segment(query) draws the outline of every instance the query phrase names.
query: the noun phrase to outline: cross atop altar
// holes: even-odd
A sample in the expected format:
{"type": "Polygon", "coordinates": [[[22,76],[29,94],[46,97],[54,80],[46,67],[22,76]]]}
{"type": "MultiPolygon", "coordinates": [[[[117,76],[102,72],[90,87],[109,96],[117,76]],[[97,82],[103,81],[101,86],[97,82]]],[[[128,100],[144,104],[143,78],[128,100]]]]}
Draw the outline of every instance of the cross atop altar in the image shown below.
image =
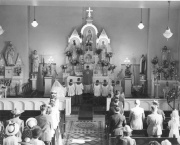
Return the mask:
{"type": "Polygon", "coordinates": [[[91,13],[92,12],[94,11],[89,7],[89,9],[85,11],[89,12],[88,13],[88,17],[91,17],[92,16],[91,13]]]}

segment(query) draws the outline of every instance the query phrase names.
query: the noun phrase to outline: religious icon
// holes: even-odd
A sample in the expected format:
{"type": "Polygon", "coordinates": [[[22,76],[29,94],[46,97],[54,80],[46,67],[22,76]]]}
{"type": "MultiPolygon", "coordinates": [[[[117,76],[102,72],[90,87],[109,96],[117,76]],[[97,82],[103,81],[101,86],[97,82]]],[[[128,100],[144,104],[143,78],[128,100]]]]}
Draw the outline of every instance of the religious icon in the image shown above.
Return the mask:
{"type": "Polygon", "coordinates": [[[38,72],[39,64],[39,55],[37,54],[37,50],[34,50],[32,56],[32,71],[33,73],[37,73],[38,72]]]}
{"type": "Polygon", "coordinates": [[[8,66],[14,66],[15,65],[14,61],[14,57],[15,53],[14,48],[11,41],[10,41],[8,45],[5,53],[5,57],[7,65],[8,66]]]}

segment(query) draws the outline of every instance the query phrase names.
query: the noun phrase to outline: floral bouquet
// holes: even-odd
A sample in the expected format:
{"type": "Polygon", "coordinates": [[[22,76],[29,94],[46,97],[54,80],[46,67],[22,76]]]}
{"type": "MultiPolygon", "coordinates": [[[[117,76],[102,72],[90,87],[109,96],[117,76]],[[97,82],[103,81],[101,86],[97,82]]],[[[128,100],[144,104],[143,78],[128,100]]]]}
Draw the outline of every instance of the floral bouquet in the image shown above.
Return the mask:
{"type": "Polygon", "coordinates": [[[151,61],[152,64],[154,65],[158,64],[158,57],[156,57],[158,56],[154,57],[151,61]]]}
{"type": "Polygon", "coordinates": [[[102,67],[110,65],[109,64],[109,62],[105,60],[102,60],[101,63],[102,67]]]}
{"type": "Polygon", "coordinates": [[[16,67],[15,69],[15,73],[19,76],[21,73],[21,67],[16,67]]]}
{"type": "Polygon", "coordinates": [[[74,59],[76,60],[71,60],[71,62],[70,62],[72,66],[77,66],[75,65],[79,64],[78,60],[74,59]]]}
{"type": "Polygon", "coordinates": [[[114,53],[110,52],[106,54],[106,57],[109,58],[109,62],[110,62],[110,58],[114,55],[112,54],[114,53]]]}
{"type": "Polygon", "coordinates": [[[176,90],[177,89],[173,88],[168,92],[167,97],[167,102],[169,103],[173,101],[174,101],[174,100],[176,97],[176,90]]]}
{"type": "Polygon", "coordinates": [[[98,55],[100,55],[102,51],[102,49],[96,49],[95,53],[98,55]]]}
{"type": "Polygon", "coordinates": [[[163,68],[168,68],[169,66],[169,62],[167,60],[163,60],[163,68]]]}
{"type": "Polygon", "coordinates": [[[172,79],[175,74],[175,67],[171,66],[168,70],[171,78],[172,79]]]}
{"type": "Polygon", "coordinates": [[[78,55],[82,55],[83,54],[83,50],[81,48],[77,48],[76,51],[76,52],[78,55]]]}
{"type": "Polygon", "coordinates": [[[172,61],[170,62],[171,66],[175,67],[176,63],[176,61],[172,61]]]}
{"type": "Polygon", "coordinates": [[[66,65],[61,65],[62,71],[63,69],[64,73],[67,68],[67,65],[65,64],[66,65]]]}
{"type": "Polygon", "coordinates": [[[117,67],[113,64],[110,64],[109,68],[108,69],[110,72],[112,69],[112,73],[115,71],[113,70],[117,67]]]}
{"type": "Polygon", "coordinates": [[[70,57],[72,57],[72,52],[70,51],[66,51],[65,53],[69,60],[70,57]]]}

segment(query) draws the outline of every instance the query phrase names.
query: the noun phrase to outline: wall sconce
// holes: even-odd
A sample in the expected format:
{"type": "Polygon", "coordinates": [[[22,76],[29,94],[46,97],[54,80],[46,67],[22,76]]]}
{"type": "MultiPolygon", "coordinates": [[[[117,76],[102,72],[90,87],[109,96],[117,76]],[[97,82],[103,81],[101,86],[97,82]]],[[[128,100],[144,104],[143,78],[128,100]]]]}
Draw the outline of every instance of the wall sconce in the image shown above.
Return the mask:
{"type": "Polygon", "coordinates": [[[38,25],[38,24],[35,18],[35,5],[34,7],[34,19],[32,23],[30,24],[34,27],[37,27],[38,25]]]}

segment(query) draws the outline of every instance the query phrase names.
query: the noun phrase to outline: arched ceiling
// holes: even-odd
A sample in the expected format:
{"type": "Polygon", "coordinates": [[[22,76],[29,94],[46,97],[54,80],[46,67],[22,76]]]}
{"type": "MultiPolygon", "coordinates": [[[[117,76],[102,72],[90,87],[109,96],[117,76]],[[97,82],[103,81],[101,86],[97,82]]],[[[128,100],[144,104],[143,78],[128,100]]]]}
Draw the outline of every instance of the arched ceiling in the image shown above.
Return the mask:
{"type": "MultiPolygon", "coordinates": [[[[168,6],[168,1],[136,1],[110,0],[0,0],[0,5],[18,5],[37,6],[53,6],[72,7],[111,7],[128,8],[167,8],[168,6]]],[[[169,8],[176,9],[180,9],[180,1],[171,1],[171,7],[169,8]]]]}

